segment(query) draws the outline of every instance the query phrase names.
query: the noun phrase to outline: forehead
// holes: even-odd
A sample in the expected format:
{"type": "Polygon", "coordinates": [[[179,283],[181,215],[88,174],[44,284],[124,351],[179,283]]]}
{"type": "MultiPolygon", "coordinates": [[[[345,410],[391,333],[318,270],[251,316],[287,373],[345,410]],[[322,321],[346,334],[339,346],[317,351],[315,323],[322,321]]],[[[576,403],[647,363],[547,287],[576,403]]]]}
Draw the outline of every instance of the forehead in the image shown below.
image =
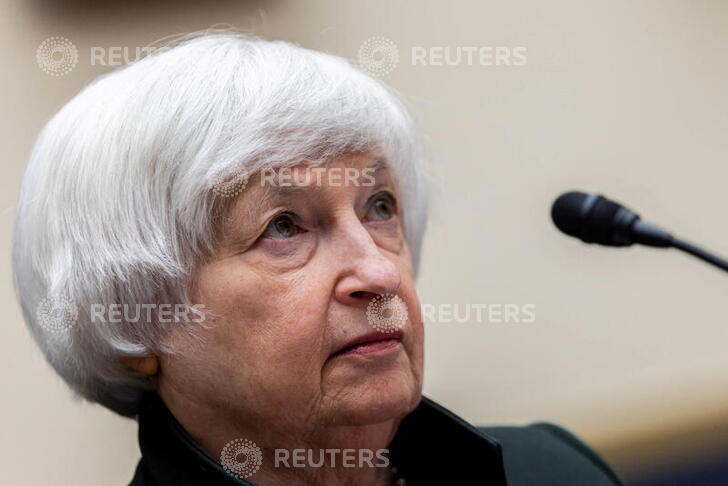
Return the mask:
{"type": "Polygon", "coordinates": [[[288,167],[263,169],[250,178],[249,188],[241,199],[252,199],[258,201],[277,196],[286,196],[317,192],[325,188],[341,188],[353,190],[363,187],[374,185],[378,178],[383,178],[389,175],[388,167],[385,158],[378,154],[365,152],[361,153],[346,154],[332,159],[322,164],[315,164],[303,163],[288,167]]]}

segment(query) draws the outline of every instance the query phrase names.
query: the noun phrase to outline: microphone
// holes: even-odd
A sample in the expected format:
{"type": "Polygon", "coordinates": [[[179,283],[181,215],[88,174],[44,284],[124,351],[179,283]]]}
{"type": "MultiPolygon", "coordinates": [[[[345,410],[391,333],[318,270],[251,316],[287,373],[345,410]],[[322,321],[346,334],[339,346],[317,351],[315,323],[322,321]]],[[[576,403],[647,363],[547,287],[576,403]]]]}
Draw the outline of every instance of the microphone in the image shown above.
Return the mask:
{"type": "Polygon", "coordinates": [[[574,191],[562,194],[554,202],[551,209],[551,217],[557,228],[567,235],[578,238],[587,243],[618,247],[630,246],[636,244],[662,248],[676,248],[728,272],[728,262],[700,248],[678,238],[657,226],[642,220],[638,214],[618,203],[598,194],[588,194],[574,191]]]}

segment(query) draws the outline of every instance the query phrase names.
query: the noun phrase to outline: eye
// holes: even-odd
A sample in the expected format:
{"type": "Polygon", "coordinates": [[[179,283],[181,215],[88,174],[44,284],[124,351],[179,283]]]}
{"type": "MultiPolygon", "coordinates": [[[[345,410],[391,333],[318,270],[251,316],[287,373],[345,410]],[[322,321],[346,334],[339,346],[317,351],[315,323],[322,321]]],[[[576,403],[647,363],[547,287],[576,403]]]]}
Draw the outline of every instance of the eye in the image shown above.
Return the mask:
{"type": "Polygon", "coordinates": [[[390,192],[384,191],[378,193],[371,197],[368,204],[369,208],[367,214],[371,219],[379,221],[385,221],[390,219],[397,214],[397,210],[396,201],[393,195],[390,192]]]}
{"type": "Polygon", "coordinates": [[[301,229],[297,224],[295,215],[291,213],[281,213],[273,218],[268,224],[263,233],[262,236],[268,238],[272,238],[285,239],[294,237],[299,233],[301,229]]]}

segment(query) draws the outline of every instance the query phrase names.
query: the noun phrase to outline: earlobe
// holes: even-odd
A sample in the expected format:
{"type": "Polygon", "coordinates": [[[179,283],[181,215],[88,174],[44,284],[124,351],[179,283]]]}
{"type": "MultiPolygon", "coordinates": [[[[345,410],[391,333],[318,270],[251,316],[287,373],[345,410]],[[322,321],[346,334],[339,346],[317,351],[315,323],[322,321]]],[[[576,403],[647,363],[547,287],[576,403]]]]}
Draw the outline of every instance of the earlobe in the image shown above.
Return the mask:
{"type": "Polygon", "coordinates": [[[156,356],[145,356],[143,357],[125,357],[121,358],[122,363],[127,367],[142,374],[150,376],[156,375],[159,371],[159,362],[156,356]]]}

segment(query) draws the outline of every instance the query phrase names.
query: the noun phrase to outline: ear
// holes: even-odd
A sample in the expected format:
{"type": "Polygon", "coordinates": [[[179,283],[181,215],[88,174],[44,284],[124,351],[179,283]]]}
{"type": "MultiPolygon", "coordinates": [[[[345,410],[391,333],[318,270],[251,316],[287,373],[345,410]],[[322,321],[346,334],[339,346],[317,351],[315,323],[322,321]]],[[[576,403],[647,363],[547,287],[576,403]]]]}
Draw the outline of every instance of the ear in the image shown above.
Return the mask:
{"type": "Polygon", "coordinates": [[[125,357],[121,358],[121,362],[127,367],[142,374],[150,376],[156,375],[159,371],[159,359],[155,356],[145,356],[143,357],[125,357]]]}

